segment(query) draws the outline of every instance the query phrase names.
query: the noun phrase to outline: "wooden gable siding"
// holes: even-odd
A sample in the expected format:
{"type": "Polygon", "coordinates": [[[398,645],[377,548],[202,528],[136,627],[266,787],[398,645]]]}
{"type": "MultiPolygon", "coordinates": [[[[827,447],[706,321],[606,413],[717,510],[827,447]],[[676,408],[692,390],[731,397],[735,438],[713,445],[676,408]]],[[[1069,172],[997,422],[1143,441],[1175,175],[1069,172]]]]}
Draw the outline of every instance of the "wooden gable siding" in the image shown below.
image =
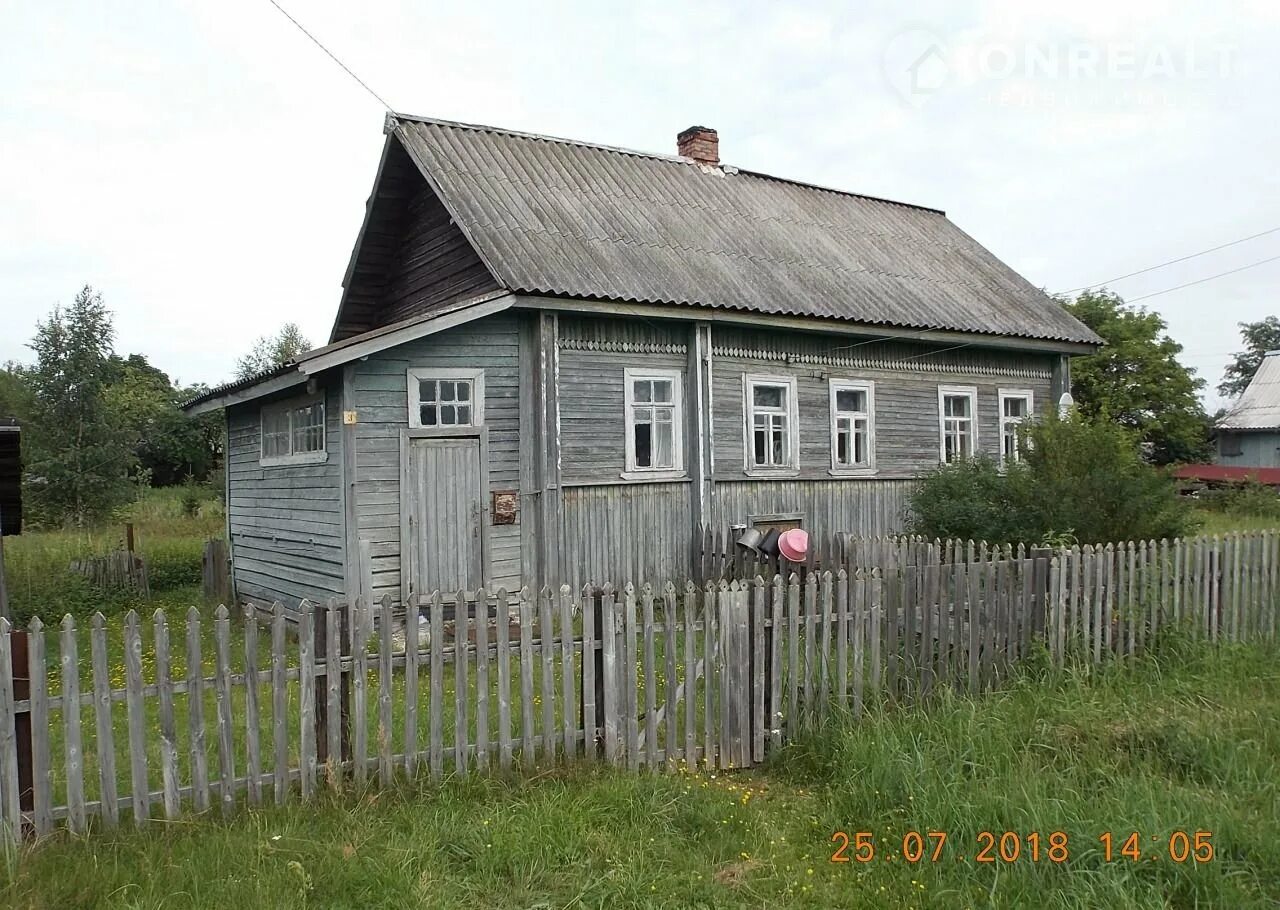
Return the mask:
{"type": "Polygon", "coordinates": [[[436,195],[424,181],[409,203],[400,246],[386,286],[383,306],[375,315],[376,327],[424,314],[441,305],[496,289],[498,285],[436,195]]]}
{"type": "Polygon", "coordinates": [[[336,385],[325,389],[326,446],[327,460],[321,464],[263,466],[260,461],[260,411],[264,405],[300,396],[298,390],[227,409],[228,442],[228,525],[231,536],[236,588],[239,598],[268,603],[279,600],[294,608],[303,597],[317,602],[344,594],[344,534],[341,497],[340,390],[336,385]]]}
{"type": "Polygon", "coordinates": [[[434,308],[499,287],[398,141],[391,141],[370,202],[366,225],[359,238],[339,312],[330,341],[338,341],[410,317],[430,312],[434,308]]]}
{"type": "MultiPolygon", "coordinates": [[[[358,363],[354,377],[354,406],[358,416],[356,439],[356,506],[358,537],[369,542],[375,595],[391,594],[399,603],[402,595],[401,561],[401,435],[408,426],[407,370],[414,367],[484,369],[485,423],[488,430],[489,489],[482,493],[487,498],[493,490],[519,489],[519,345],[516,315],[504,313],[388,350],[358,363]]],[[[520,584],[520,516],[513,525],[486,526],[491,576],[487,582],[516,590],[520,584]]]]}

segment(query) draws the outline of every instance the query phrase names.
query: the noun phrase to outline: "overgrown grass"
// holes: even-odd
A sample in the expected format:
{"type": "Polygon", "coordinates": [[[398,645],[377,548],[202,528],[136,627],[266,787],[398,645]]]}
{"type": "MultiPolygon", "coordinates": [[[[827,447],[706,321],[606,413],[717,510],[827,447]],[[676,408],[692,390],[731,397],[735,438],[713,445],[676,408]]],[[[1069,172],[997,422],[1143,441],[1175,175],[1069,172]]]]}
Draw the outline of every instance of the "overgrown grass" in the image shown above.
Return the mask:
{"type": "Polygon", "coordinates": [[[145,605],[124,591],[106,591],[92,587],[84,578],[69,571],[72,561],[123,548],[126,522],[135,525],[135,546],[147,562],[150,587],[155,594],[200,584],[203,542],[224,532],[224,512],[221,504],[210,492],[200,495],[181,487],[150,490],[107,523],[98,527],[30,531],[4,540],[5,558],[11,607],[17,622],[24,625],[35,614],[47,622],[59,620],[67,611],[82,616],[98,610],[108,613],[145,605]]]}
{"type": "Polygon", "coordinates": [[[1269,517],[1199,508],[1195,510],[1200,520],[1199,534],[1208,535],[1280,529],[1280,517],[1269,517]]]}
{"type": "Polygon", "coordinates": [[[729,775],[639,775],[580,768],[517,779],[467,779],[324,797],[319,803],[201,818],[75,841],[63,836],[33,848],[0,887],[0,904],[16,907],[766,907],[972,907],[1270,907],[1280,900],[1280,664],[1274,649],[1181,645],[1126,666],[1019,674],[1004,690],[979,700],[948,696],[926,710],[888,711],[858,721],[833,724],[819,736],[785,750],[765,770],[729,775]],[[1212,832],[1213,860],[1199,865],[1168,859],[1168,839],[1173,831],[1212,832]],[[878,855],[868,863],[830,863],[834,831],[874,833],[878,855]],[[981,831],[1018,833],[1023,855],[1016,862],[977,863],[981,831]],[[908,831],[947,833],[939,861],[904,862],[902,838],[908,831]],[[1029,859],[1027,833],[1067,832],[1069,857],[1065,863],[1029,859]],[[1139,831],[1143,859],[1121,858],[1120,843],[1139,831]],[[1098,835],[1115,833],[1115,858],[1107,863],[1098,835]]]}

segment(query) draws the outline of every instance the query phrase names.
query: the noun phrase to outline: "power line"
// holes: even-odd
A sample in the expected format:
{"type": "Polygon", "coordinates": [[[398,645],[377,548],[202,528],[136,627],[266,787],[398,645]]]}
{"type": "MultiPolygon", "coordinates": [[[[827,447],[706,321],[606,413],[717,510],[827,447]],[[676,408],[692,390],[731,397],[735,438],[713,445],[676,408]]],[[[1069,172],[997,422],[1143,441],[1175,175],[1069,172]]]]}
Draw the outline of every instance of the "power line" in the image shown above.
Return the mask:
{"type": "Polygon", "coordinates": [[[393,108],[379,95],[299,22],[275,0],[268,1],[319,48],[336,63],[389,112],[394,113],[393,108]]]}
{"type": "Polygon", "coordinates": [[[1273,261],[1280,260],[1280,255],[1276,255],[1230,270],[1151,293],[1126,299],[1128,303],[1132,303],[1217,279],[1244,271],[1273,261]]]}
{"type": "Polygon", "coordinates": [[[1177,258],[1122,275],[1092,284],[1071,289],[1062,293],[1071,294],[1079,291],[1102,286],[1152,271],[1174,264],[1186,261],[1254,239],[1272,234],[1280,231],[1280,227],[1277,227],[1191,254],[1177,258]]]}

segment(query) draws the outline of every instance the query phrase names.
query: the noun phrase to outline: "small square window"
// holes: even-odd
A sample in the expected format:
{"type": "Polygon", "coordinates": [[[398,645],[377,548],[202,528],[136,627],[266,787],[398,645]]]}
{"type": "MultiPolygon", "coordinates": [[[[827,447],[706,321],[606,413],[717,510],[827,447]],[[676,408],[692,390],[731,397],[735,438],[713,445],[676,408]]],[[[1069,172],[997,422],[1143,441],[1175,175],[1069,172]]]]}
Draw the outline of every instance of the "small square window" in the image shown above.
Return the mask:
{"type": "Polygon", "coordinates": [[[482,421],[483,375],[481,371],[467,372],[442,371],[431,369],[409,369],[410,425],[416,428],[443,428],[479,426],[482,421]]]}

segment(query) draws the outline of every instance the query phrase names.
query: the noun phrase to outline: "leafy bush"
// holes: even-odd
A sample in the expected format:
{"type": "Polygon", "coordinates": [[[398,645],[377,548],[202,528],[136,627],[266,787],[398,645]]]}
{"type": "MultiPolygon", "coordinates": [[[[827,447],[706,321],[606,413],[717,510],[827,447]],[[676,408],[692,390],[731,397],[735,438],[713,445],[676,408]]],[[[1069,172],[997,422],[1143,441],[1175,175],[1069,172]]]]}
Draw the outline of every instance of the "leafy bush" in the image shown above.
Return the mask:
{"type": "Polygon", "coordinates": [[[943,466],[927,477],[914,493],[910,505],[910,531],[930,537],[1001,541],[1024,541],[1037,537],[1035,520],[1025,507],[1021,487],[1026,472],[1017,469],[1005,475],[993,460],[983,457],[943,466]]]}
{"type": "Polygon", "coordinates": [[[1121,427],[1106,421],[1093,421],[1074,415],[1064,420],[1053,414],[1026,428],[1020,461],[1002,472],[989,458],[943,466],[925,477],[910,500],[909,531],[931,537],[1031,543],[1056,542],[1071,538],[1086,543],[1184,536],[1196,527],[1192,510],[1180,498],[1170,477],[1142,460],[1135,437],[1121,427]]]}

